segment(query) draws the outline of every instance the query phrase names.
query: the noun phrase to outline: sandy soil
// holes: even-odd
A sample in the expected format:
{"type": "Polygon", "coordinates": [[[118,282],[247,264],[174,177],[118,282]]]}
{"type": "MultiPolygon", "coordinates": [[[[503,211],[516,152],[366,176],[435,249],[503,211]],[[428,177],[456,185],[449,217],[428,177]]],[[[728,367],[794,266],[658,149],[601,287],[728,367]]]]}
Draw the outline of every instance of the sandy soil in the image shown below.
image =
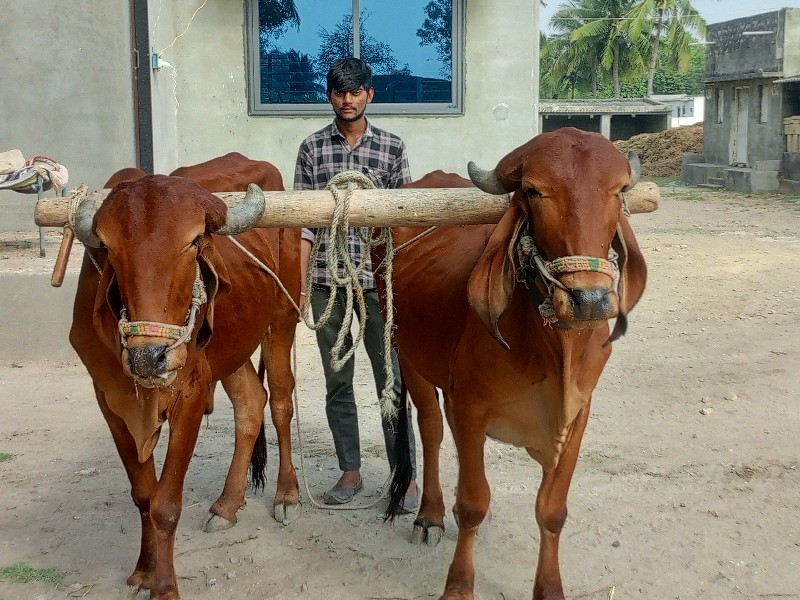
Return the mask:
{"type": "MultiPolygon", "coordinates": [[[[615,600],[634,598],[672,599],[800,598],[800,413],[797,409],[800,359],[800,287],[796,270],[800,249],[800,202],[779,197],[748,197],[677,189],[666,194],[656,214],[634,216],[633,222],[650,268],[650,288],[632,316],[628,336],[619,342],[598,387],[570,497],[570,515],[562,536],[560,564],[569,599],[605,600],[613,587],[615,600]]],[[[59,362],[42,359],[0,363],[0,451],[15,455],[0,465],[0,566],[21,561],[40,567],[55,567],[64,573],[63,585],[0,583],[0,599],[116,598],[138,554],[139,525],[126,479],[104,423],[92,397],[89,377],[77,360],[59,362]]],[[[296,598],[409,600],[439,597],[454,547],[455,524],[448,514],[446,537],[436,549],[409,544],[412,516],[401,517],[393,527],[382,522],[380,507],[337,513],[304,505],[302,518],[285,528],[272,521],[269,509],[277,459],[274,431],[270,435],[268,495],[251,493],[235,529],[209,535],[199,531],[209,505],[218,495],[232,450],[233,436],[230,404],[220,397],[216,411],[203,426],[188,476],[176,547],[176,566],[184,599],[296,598]]],[[[477,593],[482,600],[530,599],[538,541],[532,508],[541,470],[519,449],[489,442],[487,454],[494,520],[483,528],[476,547],[477,593]]],[[[337,477],[335,456],[322,409],[322,374],[312,335],[299,329],[298,364],[306,474],[313,493],[320,496],[337,477]]],[[[366,488],[359,502],[374,501],[387,473],[372,382],[364,355],[358,356],[358,375],[366,488]]],[[[35,233],[13,238],[0,237],[0,266],[6,273],[45,268],[36,257],[35,233]]],[[[442,457],[444,485],[452,491],[455,478],[453,442],[446,437],[442,457]]]]}

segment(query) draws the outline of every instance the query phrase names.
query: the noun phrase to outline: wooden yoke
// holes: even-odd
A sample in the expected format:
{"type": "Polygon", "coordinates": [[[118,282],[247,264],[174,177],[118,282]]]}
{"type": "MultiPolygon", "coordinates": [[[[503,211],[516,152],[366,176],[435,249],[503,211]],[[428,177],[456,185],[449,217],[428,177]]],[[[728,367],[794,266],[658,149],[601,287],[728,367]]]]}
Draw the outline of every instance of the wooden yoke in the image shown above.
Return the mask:
{"type": "MultiPolygon", "coordinates": [[[[476,188],[448,188],[444,189],[358,189],[353,191],[350,206],[350,225],[356,227],[434,226],[497,223],[508,208],[509,198],[504,195],[490,195],[476,188]]],[[[328,227],[331,223],[334,207],[333,195],[327,191],[265,191],[267,210],[257,227],[328,227]]],[[[45,198],[36,203],[35,220],[37,225],[45,227],[62,227],[67,224],[68,198],[45,198]]],[[[647,213],[657,209],[659,198],[659,187],[653,182],[641,182],[624,195],[631,213],[647,213]]],[[[244,196],[244,191],[215,194],[230,206],[236,205],[244,196]]],[[[110,190],[99,190],[88,194],[88,200],[99,206],[108,194],[110,190]]]]}

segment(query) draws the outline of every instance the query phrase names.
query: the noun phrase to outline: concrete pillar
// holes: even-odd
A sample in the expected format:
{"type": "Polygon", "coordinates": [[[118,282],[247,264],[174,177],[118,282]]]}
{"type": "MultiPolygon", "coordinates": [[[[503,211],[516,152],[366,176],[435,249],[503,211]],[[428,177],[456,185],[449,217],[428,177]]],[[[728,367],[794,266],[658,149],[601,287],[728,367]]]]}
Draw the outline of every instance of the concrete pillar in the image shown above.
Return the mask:
{"type": "Polygon", "coordinates": [[[601,115],[601,122],[600,133],[606,138],[610,139],[611,131],[611,116],[613,116],[609,114],[601,115]]]}

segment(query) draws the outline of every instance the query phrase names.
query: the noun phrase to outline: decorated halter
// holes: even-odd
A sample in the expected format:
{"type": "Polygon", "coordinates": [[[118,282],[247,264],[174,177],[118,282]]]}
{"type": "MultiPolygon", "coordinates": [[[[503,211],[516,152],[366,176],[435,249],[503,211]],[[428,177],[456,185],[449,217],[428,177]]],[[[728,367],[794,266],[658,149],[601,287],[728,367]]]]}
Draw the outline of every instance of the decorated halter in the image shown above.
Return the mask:
{"type": "Polygon", "coordinates": [[[155,337],[176,340],[167,348],[167,352],[190,340],[195,325],[196,317],[200,306],[207,302],[207,294],[199,266],[196,262],[196,275],[193,283],[191,304],[183,326],[151,321],[128,321],[127,311],[123,306],[118,326],[122,347],[128,347],[127,340],[130,337],[155,337]]]}
{"type": "Polygon", "coordinates": [[[517,253],[520,266],[517,273],[517,280],[523,283],[529,291],[536,290],[534,280],[537,273],[541,278],[547,289],[547,294],[537,308],[543,319],[545,325],[551,326],[558,322],[552,300],[553,288],[557,287],[567,292],[571,291],[556,276],[572,273],[583,272],[600,272],[612,278],[615,289],[619,279],[618,256],[614,248],[609,248],[609,259],[579,255],[560,257],[548,262],[535,246],[533,238],[527,229],[520,237],[517,247],[517,253]]]}

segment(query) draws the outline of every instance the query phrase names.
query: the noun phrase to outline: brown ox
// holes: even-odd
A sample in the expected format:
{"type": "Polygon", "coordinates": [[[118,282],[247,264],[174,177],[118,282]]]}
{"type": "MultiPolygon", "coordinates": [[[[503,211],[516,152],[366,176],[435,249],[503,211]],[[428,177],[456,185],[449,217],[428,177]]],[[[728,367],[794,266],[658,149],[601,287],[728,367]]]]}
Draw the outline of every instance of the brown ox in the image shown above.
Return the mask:
{"type": "MultiPolygon", "coordinates": [[[[299,513],[299,488],[291,458],[290,426],[294,380],[289,363],[297,318],[291,305],[272,279],[224,235],[232,235],[278,275],[296,302],[299,298],[299,231],[286,229],[248,229],[263,214],[264,198],[257,186],[250,186],[246,199],[234,209],[188,178],[157,175],[119,184],[94,215],[93,207],[82,204],[76,216],[76,235],[88,245],[79,281],[70,340],[91,375],[100,408],[108,424],[131,483],[133,499],[142,516],[141,550],[128,585],[151,589],[151,597],[161,600],[179,598],[173,563],[174,535],[181,512],[183,484],[203,414],[211,411],[213,383],[220,379],[234,406],[235,449],[223,491],[213,504],[205,530],[210,531],[233,526],[238,508],[244,505],[249,463],[254,484],[263,486],[266,455],[263,419],[267,394],[249,359],[260,344],[268,375],[271,414],[278,433],[280,460],[274,517],[285,524],[299,513]],[[165,420],[170,424],[170,435],[161,475],[157,479],[152,452],[165,420]],[[192,319],[192,305],[200,306],[192,319]]],[[[270,189],[283,189],[280,178],[261,182],[270,189]]],[[[226,177],[222,185],[241,188],[226,177]]]]}
{"type": "Polygon", "coordinates": [[[177,168],[170,175],[175,176],[186,177],[196,181],[205,189],[212,192],[237,191],[246,191],[248,183],[253,183],[265,190],[284,190],[281,172],[269,162],[252,160],[237,152],[232,152],[205,162],[190,166],[177,168]]]}
{"type": "MultiPolygon", "coordinates": [[[[445,510],[439,478],[439,450],[443,433],[436,388],[443,390],[445,412],[460,458],[454,513],[459,526],[458,541],[441,600],[473,599],[474,582],[472,551],[475,535],[489,508],[490,492],[484,465],[484,441],[487,436],[522,447],[544,468],[535,510],[540,532],[540,549],[533,594],[534,599],[564,599],[558,561],[558,539],[567,514],[566,499],[594,389],[611,350],[608,319],[618,317],[612,339],[624,333],[625,315],[642,296],[647,269],[622,206],[621,192],[632,186],[638,176],[638,159],[629,163],[603,136],[570,128],[540,135],[502,158],[494,171],[486,173],[470,165],[471,178],[483,190],[498,194],[513,193],[510,207],[497,225],[441,228],[400,251],[394,262],[395,341],[405,383],[417,408],[424,453],[424,492],[414,528],[414,541],[435,545],[442,536],[445,510]],[[620,276],[617,288],[607,259],[612,246],[618,252],[620,276]],[[547,325],[538,306],[553,317],[547,325]],[[538,249],[536,260],[530,249],[538,249]]],[[[401,461],[393,487],[401,493],[410,474],[401,461]]],[[[420,229],[395,229],[395,245],[412,238],[420,229]]],[[[395,492],[389,513],[402,498],[395,492]]],[[[398,448],[398,461],[406,449],[398,448]]]]}
{"type": "Polygon", "coordinates": [[[106,182],[103,187],[106,189],[110,189],[116,186],[116,185],[125,181],[132,181],[147,176],[146,172],[138,168],[132,167],[127,167],[115,172],[106,182]]]}

